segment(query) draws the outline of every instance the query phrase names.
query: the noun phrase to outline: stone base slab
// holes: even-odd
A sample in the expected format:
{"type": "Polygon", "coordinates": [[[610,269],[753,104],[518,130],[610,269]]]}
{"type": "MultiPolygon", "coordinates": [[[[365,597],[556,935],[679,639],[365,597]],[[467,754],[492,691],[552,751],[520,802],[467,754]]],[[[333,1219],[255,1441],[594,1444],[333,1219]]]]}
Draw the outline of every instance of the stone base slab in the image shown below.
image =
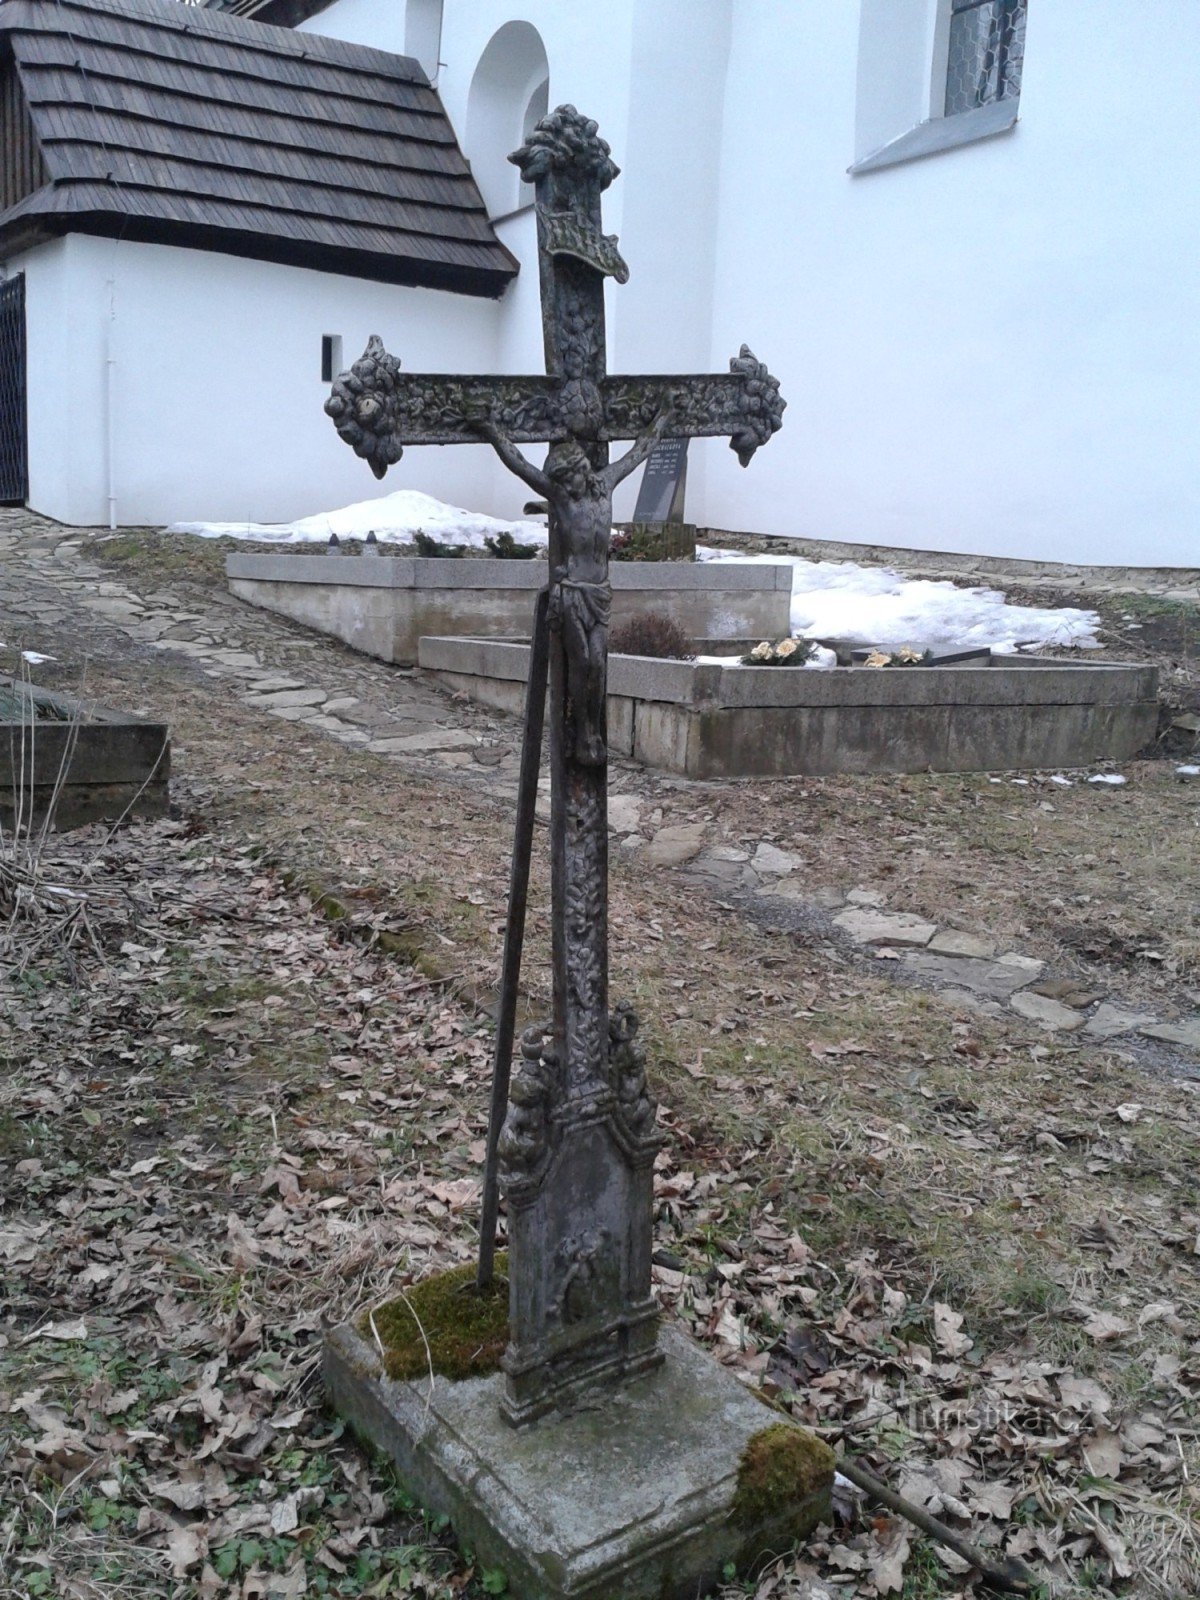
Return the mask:
{"type": "Polygon", "coordinates": [[[359,1434],[394,1460],[405,1483],[427,1510],[450,1517],[459,1538],[483,1567],[504,1570],[513,1600],[685,1600],[716,1586],[727,1563],[746,1571],[829,1517],[829,1484],[791,1507],[784,1525],[742,1527],[732,1513],[740,1456],[750,1438],[781,1419],[679,1331],[668,1327],[660,1335],[664,1364],[634,1381],[596,1392],[586,1405],[515,1431],[500,1417],[501,1374],[454,1383],[443,1379],[396,1382],[384,1376],[378,1354],[347,1324],[326,1336],[323,1371],[331,1401],[359,1434]]]}

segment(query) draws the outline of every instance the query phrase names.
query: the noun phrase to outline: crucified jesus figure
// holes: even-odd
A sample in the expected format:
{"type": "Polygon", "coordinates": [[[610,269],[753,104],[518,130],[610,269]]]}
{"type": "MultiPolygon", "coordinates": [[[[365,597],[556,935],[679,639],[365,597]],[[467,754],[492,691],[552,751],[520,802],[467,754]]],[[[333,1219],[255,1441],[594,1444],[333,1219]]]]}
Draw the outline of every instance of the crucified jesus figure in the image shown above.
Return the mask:
{"type": "Polygon", "coordinates": [[[668,392],[652,425],[641,432],[629,451],[613,463],[597,467],[587,449],[572,437],[550,446],[544,469],[537,468],[492,422],[479,423],[479,434],[490,442],[505,465],[551,505],[561,533],[559,559],[550,574],[550,625],[560,632],[565,657],[567,697],[565,753],[583,765],[600,766],[606,762],[605,711],[607,639],[611,605],[611,587],[608,576],[613,493],[618,484],[646,460],[657,442],[669,431],[673,414],[672,397],[668,392]]]}

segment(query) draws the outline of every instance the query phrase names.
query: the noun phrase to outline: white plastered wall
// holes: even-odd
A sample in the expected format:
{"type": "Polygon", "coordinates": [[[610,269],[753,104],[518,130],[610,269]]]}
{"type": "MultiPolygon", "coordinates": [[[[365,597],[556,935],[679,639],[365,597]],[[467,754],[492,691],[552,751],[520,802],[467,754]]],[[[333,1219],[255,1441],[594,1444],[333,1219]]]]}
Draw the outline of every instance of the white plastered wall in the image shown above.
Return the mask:
{"type": "Polygon", "coordinates": [[[120,525],[190,520],[279,521],[413,486],[450,501],[473,506],[486,500],[489,486],[487,452],[454,446],[418,463],[412,451],[390,472],[382,490],[366,466],[341,442],[322,408],[329,387],[321,380],[321,336],[340,335],[348,364],[376,331],[417,370],[452,371],[491,366],[497,319],[495,303],[431,290],[397,287],[201,251],[73,236],[31,252],[18,263],[26,269],[29,346],[30,504],[68,524],[103,525],[109,520],[108,429],[112,431],[111,488],[120,525]],[[111,409],[105,365],[112,349],[111,409]]]}
{"type": "Polygon", "coordinates": [[[857,6],[788,6],[788,26],[761,0],[740,0],[735,9],[723,148],[714,357],[735,337],[748,337],[782,380],[790,404],[782,434],[742,475],[732,462],[713,466],[706,511],[716,524],[843,539],[1083,562],[1200,565],[1200,486],[1194,466],[1200,404],[1200,215],[1194,196],[1193,121],[1200,98],[1200,17],[1189,0],[1130,7],[1117,0],[1031,0],[1019,121],[1014,133],[853,179],[844,170],[856,154],[857,6]]]}

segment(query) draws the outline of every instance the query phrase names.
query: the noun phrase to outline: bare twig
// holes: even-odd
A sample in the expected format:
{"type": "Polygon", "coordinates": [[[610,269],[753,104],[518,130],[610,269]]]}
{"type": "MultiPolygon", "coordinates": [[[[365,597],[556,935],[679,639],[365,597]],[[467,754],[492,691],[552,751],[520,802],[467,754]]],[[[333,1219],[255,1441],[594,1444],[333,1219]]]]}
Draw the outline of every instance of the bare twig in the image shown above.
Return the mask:
{"type": "Polygon", "coordinates": [[[1034,1573],[1015,1557],[1007,1557],[999,1562],[912,1502],[899,1495],[857,1462],[844,1457],[835,1463],[839,1473],[889,1509],[908,1520],[936,1541],[942,1544],[979,1571],[992,1586],[1007,1593],[1030,1594],[1039,1581],[1034,1573]]]}

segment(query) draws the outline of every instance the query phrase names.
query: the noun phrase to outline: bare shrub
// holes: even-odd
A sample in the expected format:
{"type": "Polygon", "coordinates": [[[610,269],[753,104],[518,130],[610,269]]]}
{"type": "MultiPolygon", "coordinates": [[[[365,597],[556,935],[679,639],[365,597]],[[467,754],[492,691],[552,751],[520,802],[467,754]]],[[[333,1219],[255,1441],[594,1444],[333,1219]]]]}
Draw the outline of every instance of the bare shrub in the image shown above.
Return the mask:
{"type": "Polygon", "coordinates": [[[624,622],[610,631],[609,646],[611,652],[625,654],[666,659],[691,660],[693,655],[689,638],[672,618],[663,613],[649,612],[624,622]]]}

